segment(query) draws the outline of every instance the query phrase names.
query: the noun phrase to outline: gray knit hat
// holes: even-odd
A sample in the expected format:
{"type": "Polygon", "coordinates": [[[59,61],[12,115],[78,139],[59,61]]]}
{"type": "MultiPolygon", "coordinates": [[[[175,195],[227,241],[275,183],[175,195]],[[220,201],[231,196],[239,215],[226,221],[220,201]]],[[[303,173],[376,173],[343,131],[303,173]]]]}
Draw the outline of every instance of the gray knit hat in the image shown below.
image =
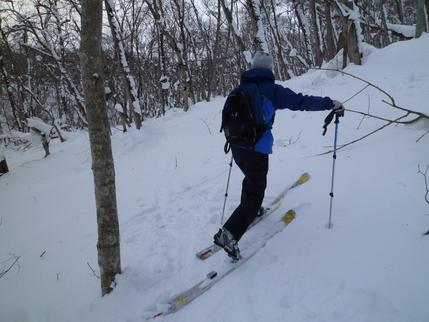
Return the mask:
{"type": "Polygon", "coordinates": [[[265,69],[272,70],[273,62],[272,58],[270,54],[263,51],[258,51],[255,55],[250,69],[254,69],[261,68],[265,69]]]}

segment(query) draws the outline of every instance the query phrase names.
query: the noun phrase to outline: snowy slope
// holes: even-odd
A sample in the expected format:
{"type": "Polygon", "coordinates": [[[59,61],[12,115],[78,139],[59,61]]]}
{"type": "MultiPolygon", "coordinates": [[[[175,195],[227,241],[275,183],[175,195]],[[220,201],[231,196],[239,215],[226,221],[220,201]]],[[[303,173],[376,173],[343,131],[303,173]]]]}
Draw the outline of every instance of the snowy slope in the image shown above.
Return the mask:
{"type": "MultiPolygon", "coordinates": [[[[0,177],[0,269],[9,270],[0,280],[0,321],[141,321],[153,315],[170,298],[199,281],[228,259],[223,251],[207,261],[199,261],[194,254],[210,243],[220,224],[230,157],[223,153],[224,138],[218,131],[224,98],[216,98],[210,102],[198,103],[186,113],[171,109],[165,117],[146,121],[141,131],[132,130],[126,133],[115,130],[112,138],[116,168],[123,272],[117,279],[118,285],[112,293],[100,298],[100,283],[90,267],[98,273],[96,244],[97,232],[89,144],[87,133],[68,133],[66,143],[52,142],[50,156],[43,160],[43,147],[34,147],[24,151],[6,150],[10,173],[0,177]],[[10,268],[18,255],[20,259],[10,268]]],[[[173,315],[157,319],[161,321],[355,321],[398,321],[429,322],[429,236],[421,235],[429,229],[429,205],[424,201],[425,188],[424,177],[416,172],[429,166],[429,134],[417,141],[429,128],[428,122],[407,126],[391,126],[337,152],[332,220],[335,227],[327,230],[333,158],[332,153],[316,156],[332,150],[334,123],[329,126],[326,136],[321,135],[326,112],[303,112],[279,111],[276,116],[274,153],[270,158],[269,184],[266,193],[267,202],[304,172],[310,172],[310,181],[289,194],[278,212],[243,236],[243,243],[267,229],[288,209],[295,208],[298,217],[284,231],[277,235],[249,261],[202,296],[173,315]]],[[[362,66],[349,66],[346,71],[381,88],[394,98],[397,105],[427,113],[429,97],[429,36],[425,34],[419,39],[394,44],[382,50],[369,49],[362,66]]],[[[390,99],[374,88],[367,88],[355,96],[366,84],[352,77],[325,71],[312,71],[307,74],[284,83],[295,91],[346,101],[346,108],[392,119],[404,114],[381,101],[390,99]]],[[[347,111],[339,124],[338,145],[358,139],[386,123],[347,111]]],[[[239,201],[242,174],[233,166],[225,216],[229,215],[239,201]]]]}

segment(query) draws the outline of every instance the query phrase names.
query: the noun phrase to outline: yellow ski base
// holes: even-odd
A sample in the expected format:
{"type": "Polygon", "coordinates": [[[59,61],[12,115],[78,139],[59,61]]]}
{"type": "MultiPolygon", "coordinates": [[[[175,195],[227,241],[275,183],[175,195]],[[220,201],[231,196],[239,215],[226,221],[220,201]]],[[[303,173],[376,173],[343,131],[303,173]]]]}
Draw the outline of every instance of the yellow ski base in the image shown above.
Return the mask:
{"type": "Polygon", "coordinates": [[[272,205],[274,205],[278,203],[285,195],[289,190],[301,185],[305,183],[310,179],[310,175],[307,173],[303,173],[295,183],[283,191],[271,204],[272,205]]]}
{"type": "Polygon", "coordinates": [[[282,218],[281,220],[287,225],[288,224],[294,220],[296,214],[294,210],[289,210],[282,218]]]}

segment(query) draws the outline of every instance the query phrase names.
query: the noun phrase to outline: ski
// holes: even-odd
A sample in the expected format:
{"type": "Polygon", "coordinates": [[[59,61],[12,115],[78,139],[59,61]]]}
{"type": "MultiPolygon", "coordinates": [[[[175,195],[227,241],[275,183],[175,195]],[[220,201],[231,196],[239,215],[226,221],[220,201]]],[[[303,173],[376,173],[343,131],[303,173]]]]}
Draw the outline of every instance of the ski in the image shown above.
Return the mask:
{"type": "Polygon", "coordinates": [[[201,281],[194,286],[182,293],[176,296],[170,301],[165,306],[164,310],[152,317],[154,318],[170,314],[175,312],[186,305],[209,289],[215,284],[221,280],[226,276],[235,270],[251,258],[262,248],[266,245],[268,241],[278,233],[282,231],[284,227],[288,225],[295,217],[295,210],[289,210],[274,226],[261,237],[252,242],[244,248],[242,255],[243,257],[239,260],[234,262],[230,261],[225,263],[220,270],[211,272],[201,281]]]}
{"type": "MultiPolygon", "coordinates": [[[[280,202],[290,190],[301,185],[306,182],[310,179],[310,175],[307,173],[303,173],[296,182],[289,186],[285,189],[266,207],[262,207],[267,210],[262,215],[256,218],[248,228],[248,230],[264,219],[268,217],[278,209],[280,205],[280,202]]],[[[210,245],[212,246],[207,247],[196,254],[199,259],[206,259],[212,256],[223,248],[215,244],[210,245]]]]}

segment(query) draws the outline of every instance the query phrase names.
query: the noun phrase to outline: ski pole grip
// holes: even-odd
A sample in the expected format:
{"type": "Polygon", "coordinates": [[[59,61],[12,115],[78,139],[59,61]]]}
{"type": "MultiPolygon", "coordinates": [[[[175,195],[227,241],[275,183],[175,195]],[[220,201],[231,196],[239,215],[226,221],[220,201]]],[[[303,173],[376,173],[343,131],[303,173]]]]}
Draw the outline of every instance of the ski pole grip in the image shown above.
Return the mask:
{"type": "Polygon", "coordinates": [[[340,123],[339,120],[340,115],[339,114],[335,114],[335,122],[333,123],[340,123]]]}

